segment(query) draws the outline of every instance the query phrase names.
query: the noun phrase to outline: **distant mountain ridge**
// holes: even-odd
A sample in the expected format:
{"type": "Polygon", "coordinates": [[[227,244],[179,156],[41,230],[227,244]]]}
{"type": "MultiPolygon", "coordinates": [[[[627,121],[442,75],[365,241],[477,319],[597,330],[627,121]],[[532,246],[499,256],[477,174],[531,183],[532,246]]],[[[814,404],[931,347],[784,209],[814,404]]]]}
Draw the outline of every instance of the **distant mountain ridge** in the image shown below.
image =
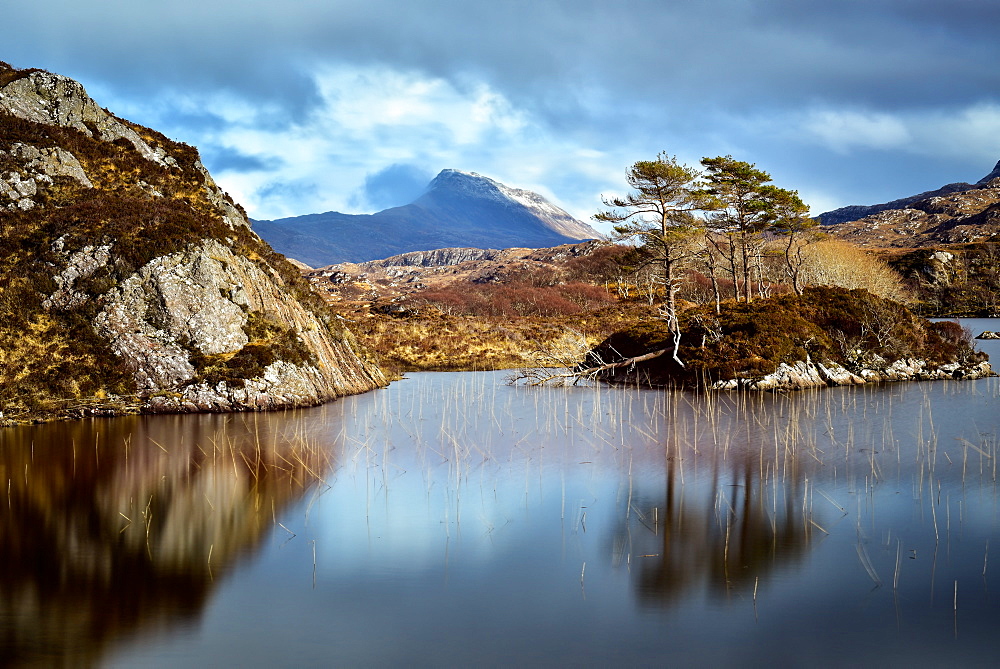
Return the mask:
{"type": "Polygon", "coordinates": [[[876,205],[853,205],[823,213],[818,216],[827,232],[864,246],[905,248],[995,240],[1000,230],[1000,161],[991,172],[974,184],[959,182],[946,185],[938,189],[876,205]]]}
{"type": "Polygon", "coordinates": [[[534,192],[510,187],[479,174],[446,168],[432,180],[424,194],[412,203],[371,214],[348,214],[329,212],[265,221],[253,221],[253,229],[274,248],[285,255],[315,267],[342,262],[363,262],[411,252],[456,247],[494,248],[543,248],[590,239],[602,239],[603,235],[534,192]]]}

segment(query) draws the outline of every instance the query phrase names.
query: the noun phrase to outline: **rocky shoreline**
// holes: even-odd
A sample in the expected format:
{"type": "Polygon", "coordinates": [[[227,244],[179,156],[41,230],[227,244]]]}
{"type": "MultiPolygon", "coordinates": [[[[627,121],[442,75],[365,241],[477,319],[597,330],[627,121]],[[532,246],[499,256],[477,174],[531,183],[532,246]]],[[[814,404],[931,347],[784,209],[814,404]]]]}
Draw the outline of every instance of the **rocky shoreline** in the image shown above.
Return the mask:
{"type": "Polygon", "coordinates": [[[972,380],[996,375],[989,362],[985,361],[963,365],[957,362],[941,365],[933,365],[924,360],[910,358],[898,360],[882,369],[864,368],[855,373],[836,363],[824,364],[808,360],[791,364],[781,363],[776,371],[759,378],[737,378],[712,382],[710,388],[720,390],[752,390],[775,391],[801,390],[810,388],[855,385],[884,382],[939,380],[972,380]]]}

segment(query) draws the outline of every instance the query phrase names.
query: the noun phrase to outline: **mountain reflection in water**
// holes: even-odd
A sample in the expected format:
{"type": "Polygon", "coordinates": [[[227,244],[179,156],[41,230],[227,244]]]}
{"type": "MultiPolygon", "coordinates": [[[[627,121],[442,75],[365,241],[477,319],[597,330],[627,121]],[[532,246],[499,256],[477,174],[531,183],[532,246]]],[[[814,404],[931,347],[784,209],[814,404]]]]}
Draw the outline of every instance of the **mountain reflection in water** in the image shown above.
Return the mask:
{"type": "Polygon", "coordinates": [[[322,451],[301,436],[267,434],[254,415],[141,417],[50,424],[1,433],[0,478],[6,483],[7,498],[0,530],[0,654],[4,665],[87,666],[97,663],[108,646],[129,636],[189,623],[199,615],[215,585],[272,530],[282,510],[304,494],[329,469],[329,451],[322,451]]]}

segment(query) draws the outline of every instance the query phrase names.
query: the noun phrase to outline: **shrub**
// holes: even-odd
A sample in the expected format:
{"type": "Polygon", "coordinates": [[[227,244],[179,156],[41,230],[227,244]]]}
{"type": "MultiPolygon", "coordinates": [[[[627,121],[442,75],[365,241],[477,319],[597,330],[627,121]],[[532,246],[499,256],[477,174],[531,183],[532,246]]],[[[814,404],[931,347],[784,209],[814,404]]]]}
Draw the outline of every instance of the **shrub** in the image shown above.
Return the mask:
{"type": "Polygon", "coordinates": [[[500,319],[518,317],[550,317],[576,314],[606,306],[616,301],[604,288],[578,282],[550,286],[518,281],[505,284],[471,284],[458,288],[448,288],[423,291],[410,297],[408,303],[414,307],[433,306],[448,314],[493,318],[500,319]]]}

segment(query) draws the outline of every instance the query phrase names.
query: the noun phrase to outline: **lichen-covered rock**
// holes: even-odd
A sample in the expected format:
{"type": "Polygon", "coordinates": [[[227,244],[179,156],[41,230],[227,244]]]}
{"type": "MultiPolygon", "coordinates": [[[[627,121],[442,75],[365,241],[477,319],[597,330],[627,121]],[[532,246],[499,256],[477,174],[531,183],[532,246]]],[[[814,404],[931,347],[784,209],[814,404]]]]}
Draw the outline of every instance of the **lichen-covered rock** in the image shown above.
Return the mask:
{"type": "Polygon", "coordinates": [[[133,411],[233,411],[310,405],[385,385],[386,379],[346,330],[311,292],[297,270],[255,236],[244,213],[214,182],[192,148],[118,118],[98,106],[77,82],[43,71],[17,71],[0,62],[0,259],[0,408],[6,420],[50,415],[111,414],[133,411]]]}
{"type": "Polygon", "coordinates": [[[81,84],[69,78],[43,71],[35,71],[9,83],[0,92],[0,110],[5,110],[14,116],[44,124],[72,128],[109,143],[122,139],[128,142],[146,159],[161,165],[176,165],[176,161],[161,147],[153,147],[143,140],[136,131],[100,107],[86,92],[81,84]]]}
{"type": "Polygon", "coordinates": [[[861,385],[867,383],[890,381],[936,380],[970,380],[994,376],[990,362],[978,362],[967,365],[956,363],[932,365],[923,360],[907,359],[897,361],[882,369],[862,369],[856,374],[837,364],[824,365],[813,361],[799,361],[792,364],[781,363],[776,371],[758,378],[734,378],[713,382],[710,387],[714,389],[729,390],[739,389],[756,390],[785,391],[828,386],[861,385]]]}
{"type": "Polygon", "coordinates": [[[162,395],[152,404],[159,410],[172,406],[178,409],[238,409],[313,404],[343,393],[336,389],[367,388],[384,382],[357,354],[346,335],[339,341],[330,340],[328,326],[300,303],[254,262],[237,254],[217,240],[207,240],[199,246],[155,259],[105,295],[105,304],[95,320],[95,329],[110,342],[112,349],[134,369],[139,393],[153,394],[165,389],[175,389],[179,395],[175,402],[162,395]],[[251,343],[247,330],[253,316],[286,327],[314,358],[307,364],[292,364],[279,359],[262,369],[259,377],[212,385],[202,381],[191,357],[234,356],[251,343]]]}
{"type": "Polygon", "coordinates": [[[70,152],[58,147],[40,149],[34,146],[15,142],[8,151],[0,150],[0,210],[9,209],[27,210],[36,206],[35,197],[40,190],[52,185],[55,177],[67,177],[76,181],[84,188],[92,188],[93,186],[77,158],[70,152]]]}

